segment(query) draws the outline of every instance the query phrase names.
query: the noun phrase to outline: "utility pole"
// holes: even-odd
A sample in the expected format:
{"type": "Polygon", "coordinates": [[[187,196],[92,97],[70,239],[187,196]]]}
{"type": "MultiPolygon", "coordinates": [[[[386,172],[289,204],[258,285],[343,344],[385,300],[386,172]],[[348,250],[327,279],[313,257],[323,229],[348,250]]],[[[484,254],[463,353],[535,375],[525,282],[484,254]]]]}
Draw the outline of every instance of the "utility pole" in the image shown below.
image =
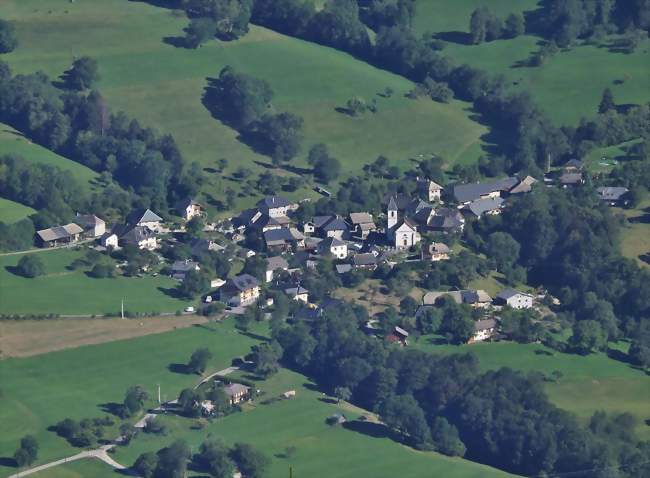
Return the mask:
{"type": "Polygon", "coordinates": [[[121,318],[123,319],[125,318],[124,313],[124,301],[122,298],[121,305],[121,318]]]}
{"type": "Polygon", "coordinates": [[[160,406],[161,403],[161,395],[160,384],[158,384],[158,402],[160,406]]]}

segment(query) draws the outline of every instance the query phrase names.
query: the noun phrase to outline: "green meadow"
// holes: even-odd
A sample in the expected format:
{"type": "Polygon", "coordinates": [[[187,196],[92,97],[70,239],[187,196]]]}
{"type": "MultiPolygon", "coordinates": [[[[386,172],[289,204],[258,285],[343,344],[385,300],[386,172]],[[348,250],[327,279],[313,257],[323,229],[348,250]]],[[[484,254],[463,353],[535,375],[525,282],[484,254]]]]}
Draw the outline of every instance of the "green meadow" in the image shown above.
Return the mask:
{"type": "Polygon", "coordinates": [[[562,353],[537,344],[519,344],[511,342],[491,343],[480,343],[462,346],[434,345],[429,337],[424,336],[412,345],[416,348],[434,353],[453,353],[470,352],[476,355],[483,370],[487,370],[508,367],[526,372],[540,372],[549,378],[554,371],[561,371],[561,377],[555,381],[547,382],[545,388],[551,400],[559,407],[570,411],[585,419],[598,410],[603,410],[613,413],[630,412],[638,419],[638,434],[645,439],[650,438],[650,427],[644,423],[650,416],[650,378],[646,373],[620,361],[612,359],[602,353],[585,356],[562,353]]]}
{"type": "MultiPolygon", "coordinates": [[[[432,476],[456,478],[500,477],[513,476],[498,470],[458,458],[449,458],[433,452],[419,452],[398,443],[388,436],[384,426],[357,420],[368,413],[345,403],[337,404],[315,389],[306,377],[282,368],[279,373],[255,385],[265,393],[252,406],[244,405],[244,411],[211,422],[202,430],[193,430],[194,420],[172,416],[162,417],[171,432],[165,437],[141,434],[126,448],[120,448],[114,457],[123,464],[132,464],[141,452],[158,450],[178,438],[184,438],[193,450],[197,450],[200,443],[210,436],[222,438],[226,443],[245,442],[258,447],[272,460],[267,478],[286,478],[291,466],[294,476],[321,478],[352,478],[362,476],[378,478],[417,478],[432,476]],[[350,422],[343,426],[328,426],[325,419],[335,413],[343,413],[350,422]],[[296,390],[296,398],[266,404],[259,403],[289,390],[296,390]],[[282,456],[290,446],[296,450],[288,457],[282,456]]],[[[204,476],[197,473],[189,476],[204,476]]]]}
{"type": "MultiPolygon", "coordinates": [[[[615,37],[607,40],[604,45],[580,45],[561,52],[549,59],[540,67],[529,67],[524,64],[532,53],[538,50],[541,38],[525,35],[514,39],[498,40],[477,45],[470,45],[450,41],[442,52],[459,64],[465,63],[496,75],[503,74],[516,89],[529,92],[537,102],[557,124],[576,125],[582,117],[591,117],[595,115],[603,90],[610,87],[618,104],[640,104],[650,101],[650,40],[643,41],[633,54],[613,53],[608,47],[615,37]]],[[[468,33],[471,11],[480,6],[486,6],[503,19],[510,13],[535,10],[536,0],[500,0],[496,1],[466,0],[455,1],[452,9],[447,2],[439,0],[422,0],[417,3],[414,28],[419,34],[426,31],[435,33],[455,32],[468,33]]]]}
{"type": "MultiPolygon", "coordinates": [[[[157,397],[157,386],[160,385],[163,400],[175,399],[181,390],[196,383],[198,376],[175,372],[172,364],[185,364],[194,350],[200,347],[208,347],[213,355],[208,367],[208,371],[216,371],[229,366],[232,358],[246,354],[257,341],[236,331],[230,323],[199,326],[133,339],[71,349],[28,358],[0,360],[0,387],[2,391],[0,398],[0,421],[2,428],[0,435],[0,459],[12,456],[21,437],[29,433],[35,436],[40,446],[38,464],[72,455],[79,451],[47,428],[68,417],[75,419],[102,417],[107,414],[106,407],[121,402],[128,387],[139,384],[153,397],[157,397]]],[[[0,460],[0,477],[9,475],[16,470],[5,465],[6,460],[0,460]]],[[[80,476],[90,477],[95,475],[87,473],[80,476]]]]}
{"type": "Polygon", "coordinates": [[[0,197],[0,221],[9,224],[16,222],[36,212],[35,210],[29,207],[16,202],[5,199],[0,197]]]}
{"type": "Polygon", "coordinates": [[[51,165],[68,172],[79,182],[81,186],[87,186],[90,190],[94,190],[97,186],[99,175],[90,169],[78,163],[56,154],[51,151],[32,142],[26,138],[19,132],[7,125],[0,123],[0,156],[10,154],[20,156],[29,161],[36,163],[51,165]]]}
{"type": "Polygon", "coordinates": [[[85,251],[65,249],[34,251],[44,263],[46,274],[32,279],[23,277],[15,273],[14,269],[22,255],[10,255],[0,256],[0,295],[1,313],[6,314],[48,314],[83,315],[119,313],[123,299],[125,310],[132,312],[174,312],[182,309],[189,303],[170,296],[178,283],[169,277],[134,277],[118,276],[114,278],[100,279],[89,277],[84,270],[71,271],[67,268],[75,259],[84,257],[85,251]]]}
{"type": "MultiPolygon", "coordinates": [[[[88,0],[72,3],[65,0],[8,0],[3,7],[3,16],[16,21],[20,47],[4,57],[16,72],[26,73],[40,69],[55,78],[68,68],[75,56],[88,55],[98,59],[102,78],[98,86],[114,110],[123,110],[145,124],[173,134],[187,159],[210,167],[220,158],[228,159],[232,168],[240,166],[259,168],[258,162],[268,163],[269,159],[255,153],[237,140],[237,133],[212,117],[200,101],[208,77],[215,77],[224,66],[230,65],[241,71],[267,80],[275,91],[274,110],[285,110],[301,115],[305,121],[305,146],[296,163],[301,165],[311,143],[324,142],[342,162],[346,173],[354,173],[381,154],[404,166],[410,158],[431,153],[442,155],[450,162],[476,160],[485,128],[469,119],[468,104],[454,101],[447,106],[430,101],[406,99],[403,95],[414,86],[403,78],[372,67],[338,51],[292,38],[255,26],[240,40],[226,43],[214,41],[196,50],[177,48],[165,42],[182,34],[187,19],[169,10],[144,3],[118,0],[88,0]],[[377,100],[378,113],[353,118],[337,111],[352,95],[377,100]],[[391,98],[383,98],[376,94],[389,87],[395,91],[391,98]]],[[[214,187],[218,193],[222,184],[218,180],[214,187]]]]}

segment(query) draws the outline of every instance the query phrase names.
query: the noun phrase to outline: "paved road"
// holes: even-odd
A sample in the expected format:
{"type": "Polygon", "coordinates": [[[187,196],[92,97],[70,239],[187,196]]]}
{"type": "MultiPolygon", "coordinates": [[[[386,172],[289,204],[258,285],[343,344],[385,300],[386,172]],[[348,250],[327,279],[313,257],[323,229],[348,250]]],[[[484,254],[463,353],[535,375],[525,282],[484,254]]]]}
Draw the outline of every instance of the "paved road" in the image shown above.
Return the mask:
{"type": "Polygon", "coordinates": [[[23,477],[57,466],[82,459],[91,458],[99,459],[115,469],[122,470],[128,468],[117,462],[107,454],[108,450],[112,449],[116,445],[112,444],[110,445],[105,445],[97,449],[85,451],[79,453],[75,455],[45,464],[11,475],[7,478],[18,478],[23,477]]]}

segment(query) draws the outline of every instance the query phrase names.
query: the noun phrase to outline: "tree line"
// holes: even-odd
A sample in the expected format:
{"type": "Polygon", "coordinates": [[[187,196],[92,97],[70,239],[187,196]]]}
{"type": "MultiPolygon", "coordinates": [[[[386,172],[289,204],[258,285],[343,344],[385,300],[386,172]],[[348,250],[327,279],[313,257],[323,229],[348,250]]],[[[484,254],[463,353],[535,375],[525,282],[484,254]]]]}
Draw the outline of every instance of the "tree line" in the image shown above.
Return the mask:
{"type": "Polygon", "coordinates": [[[647,471],[648,443],[640,442],[634,434],[634,419],[630,414],[608,415],[598,411],[584,427],[573,414],[561,410],[550,403],[543,389],[543,382],[538,373],[525,374],[507,368],[481,373],[477,359],[473,354],[434,355],[414,350],[396,348],[361,332],[362,319],[354,306],[343,303],[326,309],[322,318],[312,323],[272,321],[272,336],[281,348],[283,363],[308,375],[329,390],[344,389],[351,402],[378,413],[384,424],[399,433],[405,442],[419,449],[433,449],[449,455],[458,455],[515,473],[526,475],[569,473],[577,477],[606,477],[610,468],[620,468],[620,477],[640,476],[647,471]]]}
{"type": "MultiPolygon", "coordinates": [[[[112,114],[105,100],[98,91],[79,91],[67,88],[60,89],[44,74],[12,75],[7,63],[0,62],[0,120],[13,126],[38,143],[49,149],[107,175],[132,193],[134,200],[144,206],[148,206],[163,212],[181,198],[196,193],[198,180],[194,176],[201,171],[184,163],[180,152],[172,135],[160,135],[121,112],[112,114]]],[[[73,70],[81,68],[75,75],[86,79],[87,66],[79,66],[77,61],[73,70]]],[[[82,79],[81,88],[88,85],[82,79]]]]}

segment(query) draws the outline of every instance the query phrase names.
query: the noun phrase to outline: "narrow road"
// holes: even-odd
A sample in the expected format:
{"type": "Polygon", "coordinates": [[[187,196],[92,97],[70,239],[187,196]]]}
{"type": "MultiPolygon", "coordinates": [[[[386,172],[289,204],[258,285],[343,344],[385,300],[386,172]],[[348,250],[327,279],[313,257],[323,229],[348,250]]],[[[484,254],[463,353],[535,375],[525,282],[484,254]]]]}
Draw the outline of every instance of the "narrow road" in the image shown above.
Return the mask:
{"type": "Polygon", "coordinates": [[[99,459],[115,469],[119,470],[123,470],[127,468],[110,457],[107,452],[116,445],[112,444],[110,445],[105,445],[97,449],[84,451],[72,456],[31,468],[9,476],[8,478],[20,478],[58,466],[82,459],[91,458],[99,459]]]}
{"type": "MultiPolygon", "coordinates": [[[[31,468],[9,476],[8,478],[20,478],[54,467],[82,459],[91,458],[99,459],[113,468],[119,470],[125,470],[128,468],[114,460],[107,452],[117,446],[113,442],[112,444],[104,445],[96,449],[84,451],[68,457],[31,468]]],[[[158,413],[151,413],[164,411],[168,405],[174,405],[179,401],[174,400],[163,403],[155,409],[148,413],[133,426],[140,429],[144,428],[148,419],[156,416],[158,413]]],[[[224,376],[232,373],[240,369],[240,366],[231,366],[216,372],[215,372],[204,378],[193,388],[195,389],[208,381],[218,375],[224,376]]],[[[114,441],[119,442],[122,437],[119,437],[114,441]]],[[[237,473],[234,473],[233,478],[237,478],[237,473]]],[[[249,364],[253,362],[244,362],[244,364],[249,364]]]]}

